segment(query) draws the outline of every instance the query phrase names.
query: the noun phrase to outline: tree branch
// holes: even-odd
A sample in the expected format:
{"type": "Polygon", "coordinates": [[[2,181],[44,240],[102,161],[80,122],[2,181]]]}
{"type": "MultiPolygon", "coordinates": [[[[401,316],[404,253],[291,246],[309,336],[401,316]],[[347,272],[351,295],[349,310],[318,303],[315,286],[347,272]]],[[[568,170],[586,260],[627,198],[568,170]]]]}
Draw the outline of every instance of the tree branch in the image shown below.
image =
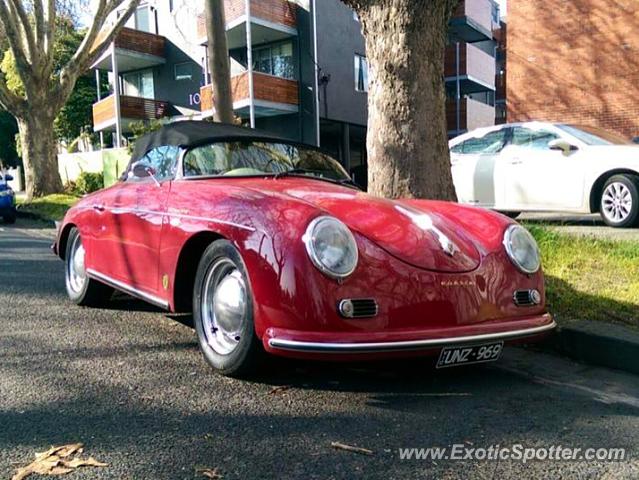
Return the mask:
{"type": "Polygon", "coordinates": [[[12,92],[7,86],[4,74],[0,70],[0,106],[18,118],[23,117],[25,112],[25,100],[12,92]]]}
{"type": "Polygon", "coordinates": [[[99,6],[90,29],[77,51],[62,69],[60,73],[60,83],[57,89],[55,98],[63,105],[71,92],[79,75],[88,70],[95,61],[104,53],[139,5],[140,0],[129,0],[129,4],[125,10],[117,19],[111,27],[107,29],[105,35],[101,31],[106,18],[122,4],[122,0],[110,0],[107,4],[106,0],[100,0],[99,6]]]}
{"type": "MultiPolygon", "coordinates": [[[[20,27],[22,31],[22,34],[26,40],[26,44],[30,59],[32,64],[38,55],[38,51],[32,27],[27,14],[23,7],[21,0],[9,0],[9,5],[13,10],[13,18],[19,21],[19,26],[17,21],[15,21],[16,25],[20,27]]],[[[41,0],[35,0],[34,3],[36,4],[41,0]]],[[[15,52],[17,58],[17,53],[15,52]]]]}

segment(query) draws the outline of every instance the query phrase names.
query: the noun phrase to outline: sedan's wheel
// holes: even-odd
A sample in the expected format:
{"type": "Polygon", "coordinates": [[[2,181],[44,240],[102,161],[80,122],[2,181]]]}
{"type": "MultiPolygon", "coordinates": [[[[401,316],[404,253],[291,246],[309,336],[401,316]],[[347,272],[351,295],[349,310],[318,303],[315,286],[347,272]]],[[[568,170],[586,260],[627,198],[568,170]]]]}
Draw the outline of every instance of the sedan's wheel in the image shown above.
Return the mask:
{"type": "Polygon", "coordinates": [[[66,289],[69,296],[76,304],[83,306],[100,306],[110,299],[112,292],[111,288],[92,279],[87,276],[85,265],[85,256],[86,254],[79,231],[74,227],[68,237],[65,255],[65,277],[66,289]]]}
{"type": "Polygon", "coordinates": [[[605,223],[613,227],[630,227],[636,225],[639,219],[639,177],[632,175],[614,175],[605,184],[602,192],[600,210],[603,219],[605,223]]]}
{"type": "Polygon", "coordinates": [[[9,213],[5,215],[4,214],[3,221],[7,224],[14,224],[16,221],[16,213],[17,212],[13,211],[9,213]]]}
{"type": "Polygon", "coordinates": [[[262,350],[254,331],[252,294],[243,262],[239,253],[229,241],[219,240],[212,243],[206,250],[201,258],[195,280],[193,301],[194,309],[194,320],[201,349],[207,361],[222,374],[230,376],[242,376],[250,372],[254,365],[256,357],[262,350]]]}

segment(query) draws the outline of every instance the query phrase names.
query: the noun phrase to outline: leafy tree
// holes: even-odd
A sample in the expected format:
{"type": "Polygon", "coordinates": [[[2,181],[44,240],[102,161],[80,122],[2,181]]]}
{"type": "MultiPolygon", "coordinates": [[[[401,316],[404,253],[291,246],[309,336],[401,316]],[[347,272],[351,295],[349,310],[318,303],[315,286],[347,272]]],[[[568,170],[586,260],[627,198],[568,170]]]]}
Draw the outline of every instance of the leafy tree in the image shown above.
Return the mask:
{"type": "Polygon", "coordinates": [[[5,111],[0,111],[0,165],[7,166],[17,166],[19,163],[19,158],[16,149],[15,137],[18,131],[17,123],[12,115],[5,111]]]}
{"type": "Polygon", "coordinates": [[[0,37],[5,37],[15,64],[15,73],[20,81],[20,85],[15,85],[10,71],[0,70],[0,106],[11,113],[17,120],[21,138],[22,156],[25,172],[27,199],[61,191],[62,185],[57,166],[56,141],[53,126],[55,119],[71,95],[78,80],[105,51],[138,6],[140,0],[96,0],[92,21],[77,48],[70,50],[71,54],[67,61],[56,67],[57,48],[55,40],[59,36],[61,4],[53,0],[0,0],[0,37]],[[107,25],[107,20],[111,14],[122,8],[120,15],[107,25]]]}
{"type": "Polygon", "coordinates": [[[367,144],[369,169],[368,176],[368,188],[371,193],[390,198],[405,197],[432,198],[454,200],[456,196],[452,180],[446,128],[444,74],[444,55],[449,20],[458,0],[341,0],[358,14],[365,38],[370,81],[368,99],[369,110],[367,144]]]}

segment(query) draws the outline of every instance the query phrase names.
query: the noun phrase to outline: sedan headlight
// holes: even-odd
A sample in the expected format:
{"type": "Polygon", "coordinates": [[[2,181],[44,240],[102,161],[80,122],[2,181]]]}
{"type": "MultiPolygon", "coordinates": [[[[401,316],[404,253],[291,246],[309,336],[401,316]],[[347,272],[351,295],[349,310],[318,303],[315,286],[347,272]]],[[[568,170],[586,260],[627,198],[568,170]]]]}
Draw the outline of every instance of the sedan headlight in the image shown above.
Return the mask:
{"type": "Polygon", "coordinates": [[[355,239],[349,228],[336,218],[328,216],[321,216],[310,222],[303,237],[309,257],[315,266],[326,275],[335,279],[342,279],[351,275],[357,266],[358,258],[358,251],[355,239]]]}
{"type": "Polygon", "coordinates": [[[503,243],[509,257],[515,266],[521,271],[526,274],[532,274],[537,272],[540,267],[540,256],[538,247],[536,241],[526,229],[519,225],[512,225],[505,230],[503,243]]]}

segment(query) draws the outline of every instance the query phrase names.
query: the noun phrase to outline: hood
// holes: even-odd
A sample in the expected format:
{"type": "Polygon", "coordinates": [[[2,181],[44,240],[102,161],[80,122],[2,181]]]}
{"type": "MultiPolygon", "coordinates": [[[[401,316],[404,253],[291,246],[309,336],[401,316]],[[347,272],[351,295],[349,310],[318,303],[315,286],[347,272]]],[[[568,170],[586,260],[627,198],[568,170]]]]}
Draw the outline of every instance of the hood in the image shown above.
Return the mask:
{"type": "Polygon", "coordinates": [[[382,199],[348,188],[323,182],[289,178],[268,181],[267,189],[308,203],[338,218],[354,231],[370,240],[396,258],[417,267],[433,271],[456,273],[468,272],[477,268],[480,263],[480,255],[472,239],[456,225],[448,219],[423,207],[417,208],[402,202],[382,199]]]}

